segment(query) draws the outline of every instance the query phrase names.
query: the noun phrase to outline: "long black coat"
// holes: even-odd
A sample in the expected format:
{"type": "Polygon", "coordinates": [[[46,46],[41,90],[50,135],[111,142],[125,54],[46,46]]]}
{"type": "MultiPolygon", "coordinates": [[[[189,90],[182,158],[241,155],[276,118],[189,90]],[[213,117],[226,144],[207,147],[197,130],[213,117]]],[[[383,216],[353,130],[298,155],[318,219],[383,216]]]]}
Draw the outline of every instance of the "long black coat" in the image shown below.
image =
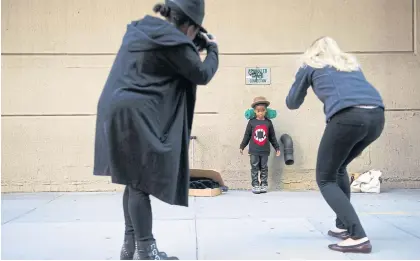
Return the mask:
{"type": "Polygon", "coordinates": [[[202,62],[194,45],[189,38],[167,21],[147,15],[144,19],[129,24],[120,49],[117,55],[98,103],[95,144],[94,175],[111,176],[114,183],[132,185],[169,204],[188,206],[189,169],[188,150],[196,98],[196,86],[208,84],[218,69],[218,54],[217,45],[211,44],[208,48],[207,58],[202,62]]]}

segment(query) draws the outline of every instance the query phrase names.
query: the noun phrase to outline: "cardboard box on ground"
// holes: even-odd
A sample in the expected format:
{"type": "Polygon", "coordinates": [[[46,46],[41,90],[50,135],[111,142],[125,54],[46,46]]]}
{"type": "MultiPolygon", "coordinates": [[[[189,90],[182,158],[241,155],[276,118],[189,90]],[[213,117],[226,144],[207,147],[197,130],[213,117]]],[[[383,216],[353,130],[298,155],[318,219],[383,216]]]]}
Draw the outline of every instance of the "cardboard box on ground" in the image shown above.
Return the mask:
{"type": "Polygon", "coordinates": [[[190,174],[191,178],[198,178],[209,179],[219,184],[219,187],[213,188],[204,188],[198,189],[190,188],[189,191],[189,196],[202,197],[212,197],[217,196],[222,194],[222,187],[226,187],[222,178],[219,172],[214,170],[206,169],[190,169],[190,174]]]}

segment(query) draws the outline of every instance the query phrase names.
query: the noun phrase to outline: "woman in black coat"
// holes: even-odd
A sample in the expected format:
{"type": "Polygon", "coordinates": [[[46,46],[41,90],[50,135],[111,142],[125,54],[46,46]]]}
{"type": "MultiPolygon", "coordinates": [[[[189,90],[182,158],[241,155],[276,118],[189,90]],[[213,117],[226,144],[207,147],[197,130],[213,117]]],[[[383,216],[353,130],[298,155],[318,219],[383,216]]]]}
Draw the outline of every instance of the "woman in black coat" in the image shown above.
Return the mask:
{"type": "Polygon", "coordinates": [[[125,220],[125,238],[120,259],[178,259],[167,257],[165,253],[158,251],[152,232],[152,215],[149,194],[171,205],[188,206],[189,173],[188,150],[196,98],[196,85],[207,85],[218,70],[218,48],[216,42],[208,38],[202,25],[204,17],[204,0],[171,0],[164,4],[157,4],[153,10],[160,13],[165,19],[147,16],[128,25],[127,30],[98,103],[96,130],[94,175],[111,176],[113,183],[126,185],[123,198],[123,205],[125,220]],[[193,41],[198,36],[204,39],[204,47],[207,51],[207,57],[201,62],[198,49],[193,41]]]}
{"type": "Polygon", "coordinates": [[[382,99],[378,91],[366,79],[355,57],[347,53],[341,51],[337,43],[329,37],[322,37],[314,42],[306,51],[303,57],[303,64],[296,74],[296,78],[286,100],[289,109],[298,109],[303,103],[310,85],[317,97],[323,102],[327,125],[319,146],[316,169],[316,181],[324,198],[336,214],[336,226],[327,233],[331,236],[343,239],[341,243],[329,245],[330,249],[343,252],[370,253],[373,248],[350,201],[350,187],[348,174],[346,168],[363,150],[380,137],[385,124],[384,105],[382,99]]]}

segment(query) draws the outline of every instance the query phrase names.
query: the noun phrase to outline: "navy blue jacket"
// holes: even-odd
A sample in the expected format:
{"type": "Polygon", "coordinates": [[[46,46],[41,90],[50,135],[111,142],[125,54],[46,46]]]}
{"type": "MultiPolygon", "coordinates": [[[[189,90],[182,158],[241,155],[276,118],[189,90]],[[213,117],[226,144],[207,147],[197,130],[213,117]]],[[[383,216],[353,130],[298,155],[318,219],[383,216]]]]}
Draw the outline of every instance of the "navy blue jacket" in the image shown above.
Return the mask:
{"type": "Polygon", "coordinates": [[[335,114],[341,110],[350,107],[361,105],[367,105],[376,106],[384,108],[382,99],[379,93],[366,79],[361,70],[349,72],[339,71],[332,67],[327,67],[319,69],[306,65],[298,70],[295,80],[286,99],[286,104],[289,109],[298,109],[303,103],[307,93],[307,89],[311,86],[315,94],[324,103],[324,111],[327,121],[335,114]]]}

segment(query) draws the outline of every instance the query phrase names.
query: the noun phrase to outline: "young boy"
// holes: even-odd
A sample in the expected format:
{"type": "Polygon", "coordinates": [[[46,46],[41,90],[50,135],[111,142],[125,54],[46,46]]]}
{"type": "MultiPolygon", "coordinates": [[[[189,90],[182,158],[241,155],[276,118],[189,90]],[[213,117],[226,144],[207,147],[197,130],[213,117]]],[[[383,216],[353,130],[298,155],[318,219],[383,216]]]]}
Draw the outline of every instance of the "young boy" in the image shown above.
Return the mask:
{"type": "Polygon", "coordinates": [[[253,194],[266,193],[268,188],[268,157],[270,154],[270,142],[276,151],[276,156],[280,156],[280,149],[271,120],[267,119],[265,116],[267,108],[271,103],[263,97],[256,97],[251,105],[255,112],[256,116],[255,118],[249,120],[246,129],[240,148],[240,153],[242,154],[245,147],[249,144],[249,151],[251,168],[252,188],[253,194]],[[260,176],[261,184],[259,183],[258,176],[260,170],[260,176]],[[251,137],[252,141],[250,143],[251,137]]]}

